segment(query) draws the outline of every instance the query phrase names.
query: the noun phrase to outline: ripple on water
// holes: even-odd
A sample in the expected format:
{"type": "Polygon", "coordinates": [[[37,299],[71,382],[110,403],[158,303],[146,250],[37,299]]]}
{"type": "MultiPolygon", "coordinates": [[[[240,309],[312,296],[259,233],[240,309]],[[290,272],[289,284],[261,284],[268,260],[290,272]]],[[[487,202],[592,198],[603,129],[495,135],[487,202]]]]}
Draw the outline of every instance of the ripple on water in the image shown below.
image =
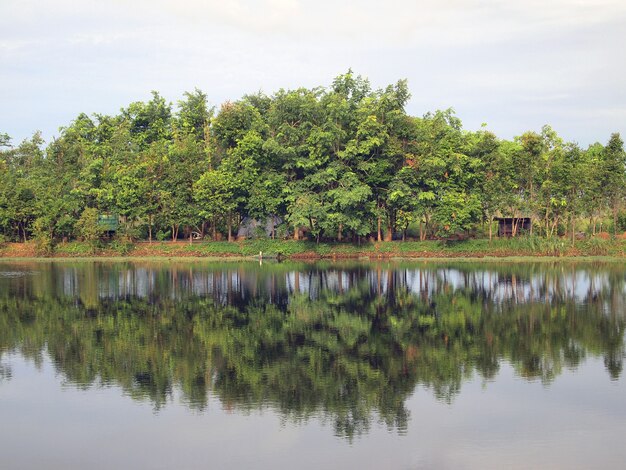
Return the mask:
{"type": "Polygon", "coordinates": [[[36,271],[0,271],[0,277],[12,278],[23,277],[25,276],[38,274],[38,272],[36,271]]]}

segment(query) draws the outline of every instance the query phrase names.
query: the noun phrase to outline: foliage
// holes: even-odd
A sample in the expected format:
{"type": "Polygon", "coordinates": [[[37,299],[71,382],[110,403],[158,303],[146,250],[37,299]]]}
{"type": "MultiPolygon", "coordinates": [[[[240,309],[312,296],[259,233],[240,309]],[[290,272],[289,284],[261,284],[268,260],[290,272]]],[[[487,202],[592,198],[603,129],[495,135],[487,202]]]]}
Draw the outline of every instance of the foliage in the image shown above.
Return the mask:
{"type": "Polygon", "coordinates": [[[33,229],[36,252],[38,256],[51,256],[54,250],[54,241],[50,232],[50,227],[47,220],[44,218],[37,218],[33,225],[33,229]]]}
{"type": "Polygon", "coordinates": [[[115,238],[107,247],[120,255],[125,255],[129,253],[133,249],[134,245],[128,238],[121,237],[123,238],[115,238]]]}
{"type": "MultiPolygon", "coordinates": [[[[0,233],[15,241],[37,237],[39,245],[86,237],[84,222],[78,222],[87,209],[120,215],[124,235],[130,240],[161,238],[168,232],[174,242],[198,234],[203,238],[234,240],[238,225],[246,218],[283,220],[282,235],[322,242],[407,239],[410,225],[417,228],[420,240],[467,238],[487,228],[491,239],[495,217],[531,217],[531,235],[551,239],[567,236],[572,247],[583,228],[595,235],[598,225],[612,228],[614,237],[622,225],[619,216],[626,194],[626,154],[620,134],[612,134],[606,146],[597,142],[586,149],[562,140],[550,126],[523,133],[509,142],[482,128],[476,132],[466,131],[452,109],[429,112],[420,117],[409,116],[404,109],[411,94],[404,79],[379,90],[372,89],[368,80],[349,71],[335,78],[328,88],[280,90],[270,96],[258,93],[225,103],[217,109],[209,106],[206,94],[196,88],[174,106],[153,90],[148,102],[135,101],[113,116],[79,114],[47,147],[38,133],[14,147],[8,135],[0,133],[0,233]]],[[[541,251],[559,252],[556,241],[541,251]]]]}
{"type": "Polygon", "coordinates": [[[82,239],[88,243],[92,247],[92,251],[95,251],[102,235],[103,231],[99,224],[99,217],[98,210],[94,208],[85,208],[80,217],[76,223],[76,228],[82,239]]]}

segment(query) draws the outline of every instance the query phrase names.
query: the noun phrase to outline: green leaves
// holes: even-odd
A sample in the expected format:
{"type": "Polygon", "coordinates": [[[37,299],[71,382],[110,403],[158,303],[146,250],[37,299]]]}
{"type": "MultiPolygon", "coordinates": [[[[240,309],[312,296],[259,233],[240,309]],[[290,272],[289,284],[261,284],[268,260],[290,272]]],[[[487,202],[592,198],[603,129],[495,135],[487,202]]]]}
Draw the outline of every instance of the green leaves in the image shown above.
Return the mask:
{"type": "Polygon", "coordinates": [[[200,215],[206,218],[210,218],[223,215],[235,207],[234,200],[235,183],[230,174],[220,170],[209,170],[203,174],[193,187],[194,199],[198,203],[200,215]]]}
{"type": "Polygon", "coordinates": [[[192,232],[206,233],[209,224],[216,239],[247,217],[260,218],[274,216],[289,222],[292,230],[305,228],[312,239],[368,236],[391,239],[400,231],[420,228],[420,238],[456,236],[492,222],[495,216],[532,217],[534,230],[548,237],[584,229],[582,218],[589,218],[592,234],[598,221],[612,216],[615,231],[618,227],[618,215],[626,194],[626,156],[620,135],[614,133],[606,146],[597,143],[584,150],[564,141],[547,125],[538,132],[526,132],[512,141],[502,140],[483,128],[476,132],[466,131],[452,109],[429,112],[419,118],[406,115],[405,108],[410,95],[405,80],[374,91],[367,80],[350,71],[337,77],[328,88],[280,90],[270,96],[260,92],[223,105],[215,112],[200,89],[185,93],[175,108],[155,91],[148,102],[134,102],[114,116],[79,114],[46,149],[39,134],[13,147],[8,136],[0,133],[0,233],[8,239],[28,239],[33,233],[35,220],[41,219],[54,238],[80,236],[75,224],[87,206],[118,214],[142,236],[169,232],[176,241],[180,229],[187,237],[192,232]]]}

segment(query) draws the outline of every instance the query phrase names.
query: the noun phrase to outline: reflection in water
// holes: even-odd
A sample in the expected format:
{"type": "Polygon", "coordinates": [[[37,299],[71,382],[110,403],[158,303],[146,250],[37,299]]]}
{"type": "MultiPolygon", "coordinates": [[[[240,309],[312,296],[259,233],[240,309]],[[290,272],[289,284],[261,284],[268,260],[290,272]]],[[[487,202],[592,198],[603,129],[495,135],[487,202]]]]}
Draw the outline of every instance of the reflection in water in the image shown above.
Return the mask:
{"type": "Polygon", "coordinates": [[[11,369],[8,365],[4,364],[0,364],[0,384],[1,384],[3,380],[7,380],[11,378],[12,377],[12,373],[11,369]]]}
{"type": "MultiPolygon", "coordinates": [[[[190,408],[203,410],[213,395],[228,409],[252,410],[268,406],[294,422],[314,417],[333,422],[336,433],[349,438],[367,431],[372,420],[379,419],[389,427],[403,433],[409,420],[405,402],[418,386],[429,389],[440,400],[452,402],[464,383],[476,374],[489,381],[497,375],[502,360],[511,363],[520,377],[549,384],[565,368],[576,368],[588,355],[603,357],[608,375],[617,380],[623,368],[626,285],[626,273],[619,265],[481,264],[285,264],[103,263],[0,264],[0,288],[0,352],[17,351],[39,364],[47,352],[62,375],[77,387],[116,384],[131,397],[150,401],[157,410],[169,402],[177,388],[190,408]]],[[[0,384],[11,377],[9,366],[0,366],[0,384]]]]}

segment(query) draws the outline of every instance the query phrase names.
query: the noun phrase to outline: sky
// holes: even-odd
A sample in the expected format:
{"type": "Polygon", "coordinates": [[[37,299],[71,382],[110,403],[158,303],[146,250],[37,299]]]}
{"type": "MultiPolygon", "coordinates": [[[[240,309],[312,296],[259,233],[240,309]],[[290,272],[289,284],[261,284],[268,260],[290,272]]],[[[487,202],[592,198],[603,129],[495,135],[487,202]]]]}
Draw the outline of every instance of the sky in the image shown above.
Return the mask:
{"type": "Polygon", "coordinates": [[[595,142],[606,143],[614,131],[626,136],[626,0],[256,0],[0,0],[0,133],[10,134],[15,145],[38,129],[48,142],[81,113],[116,114],[133,101],[149,101],[153,89],[175,104],[188,91],[200,88],[213,106],[259,91],[270,95],[282,88],[329,86],[333,78],[350,70],[369,79],[374,89],[383,87],[407,78],[412,97],[405,110],[416,117],[438,109],[453,108],[467,130],[478,130],[482,124],[506,140],[549,123],[565,140],[576,142],[584,147],[595,142]]]}

